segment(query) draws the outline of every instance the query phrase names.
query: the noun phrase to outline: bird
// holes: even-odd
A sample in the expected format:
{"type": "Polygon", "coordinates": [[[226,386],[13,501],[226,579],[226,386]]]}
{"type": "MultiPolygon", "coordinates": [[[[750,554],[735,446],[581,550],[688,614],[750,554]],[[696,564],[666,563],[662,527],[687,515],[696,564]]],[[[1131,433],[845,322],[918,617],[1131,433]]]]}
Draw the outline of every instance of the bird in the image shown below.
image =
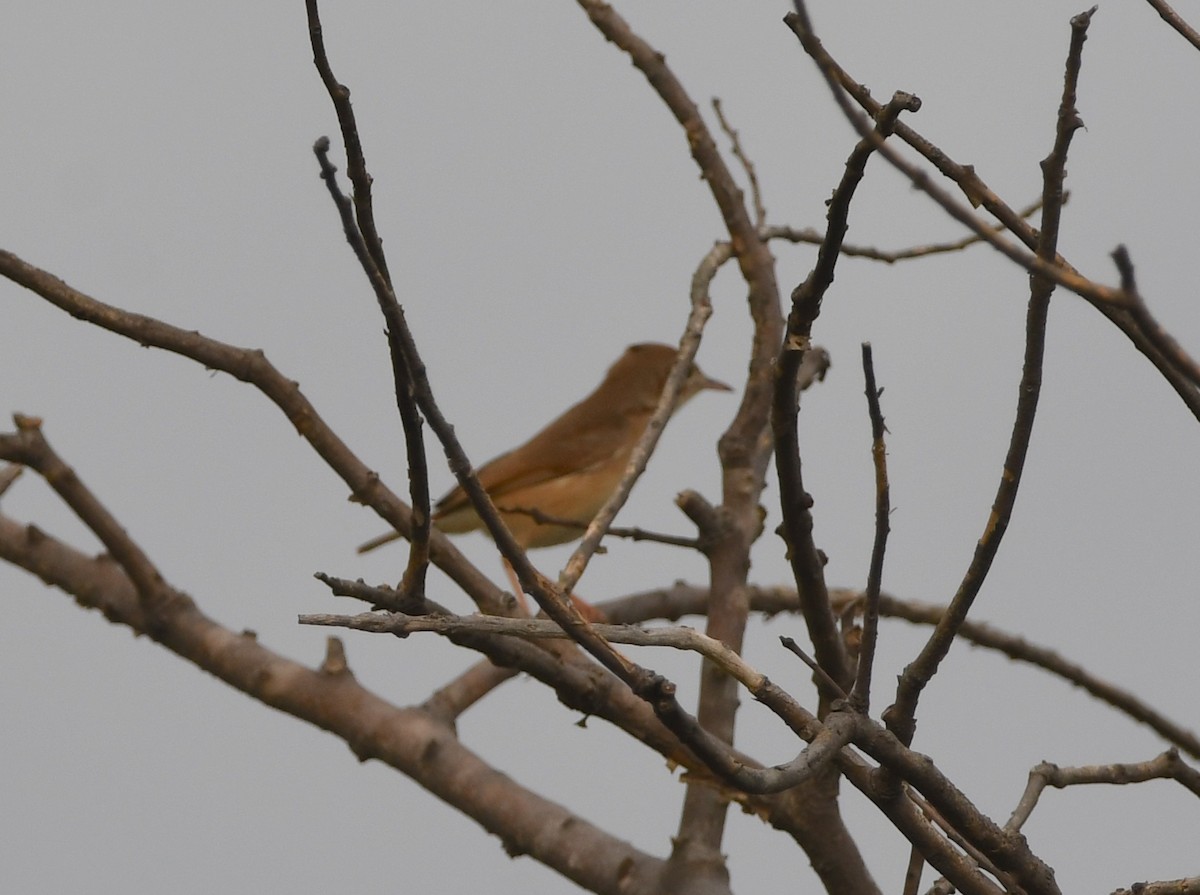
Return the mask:
{"type": "MultiPolygon", "coordinates": [[[[657,343],[639,343],[627,347],[596,389],[519,446],[489,461],[476,471],[481,485],[491,498],[519,546],[528,549],[558,545],[580,538],[591,520],[617,488],[634,449],[649,424],[678,353],[675,347],[657,343]]],[[[434,504],[433,523],[445,534],[459,534],[481,529],[483,524],[462,487],[457,485],[434,504]]],[[[729,385],[708,377],[693,363],[682,386],[676,409],[703,390],[732,391],[729,385]]],[[[357,552],[364,553],[400,537],[395,531],[362,544],[357,552]]]]}

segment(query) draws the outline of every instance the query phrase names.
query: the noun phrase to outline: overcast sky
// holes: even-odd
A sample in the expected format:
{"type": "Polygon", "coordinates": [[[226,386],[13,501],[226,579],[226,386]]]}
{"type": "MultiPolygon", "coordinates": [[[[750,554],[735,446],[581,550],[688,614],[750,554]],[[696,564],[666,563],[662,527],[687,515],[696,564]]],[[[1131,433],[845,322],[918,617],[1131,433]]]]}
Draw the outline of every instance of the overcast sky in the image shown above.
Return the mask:
{"type": "MultiPolygon", "coordinates": [[[[628,342],[679,338],[693,268],[723,230],[678,128],[642,78],[571,2],[328,4],[323,25],[336,74],[353,89],[392,273],[442,406],[476,463],[512,446],[590,389],[628,342]]],[[[0,40],[0,125],[7,171],[0,192],[0,245],[96,297],[238,345],[263,348],[368,464],[403,491],[404,460],[381,321],[318,177],[310,146],[337,125],[312,64],[302,3],[41,2],[9,8],[0,40]]],[[[0,566],[8,622],[0,628],[0,884],[4,892],[548,892],[573,888],[530,860],[510,860],[496,840],[391,769],[357,763],[343,742],[253,702],[19,571],[0,566]]],[[[47,436],[165,572],[215,619],[305,663],[319,663],[327,631],[297,627],[297,612],[342,610],[311,573],[395,581],[406,553],[399,545],[360,559],[353,547],[381,530],[270,404],[247,386],[75,321],[27,292],[0,282],[0,412],[43,416],[47,436]]],[[[1195,665],[1200,426],[1128,342],[1080,299],[1061,293],[1053,302],[1041,415],[1014,520],[975,615],[1058,650],[1194,729],[1200,724],[1195,665]]],[[[827,381],[805,398],[800,441],[831,585],[862,587],[870,549],[873,482],[857,346],[872,341],[888,424],[894,514],[884,587],[901,597],[944,603],[954,591],[985,524],[1004,455],[1019,379],[1027,277],[984,247],[958,255],[890,266],[845,258],[814,334],[835,363],[827,381]]],[[[1200,308],[1195,299],[1198,119],[1191,113],[1200,57],[1144,4],[1126,0],[1101,7],[1086,46],[1060,251],[1087,276],[1114,282],[1109,251],[1127,243],[1152,310],[1194,355],[1200,351],[1200,308]]],[[[1073,4],[1041,0],[988,5],[943,2],[814,4],[815,24],[828,49],[880,98],[908,89],[925,102],[909,122],[1018,207],[1036,198],[1052,138],[1073,4]]],[[[757,165],[772,223],[817,227],[855,137],[782,19],[785,3],[660,0],[616,5],[666,57],[698,103],[719,95],[757,165]]],[[[922,703],[916,744],[1000,822],[1009,816],[1031,765],[1146,760],[1166,748],[1158,738],[1064,684],[980,650],[957,646],[922,703]]],[[[461,719],[463,741],[516,778],[658,855],[667,853],[683,790],[660,761],[599,722],[584,728],[534,682],[514,679],[461,719]]],[[[1195,874],[1200,802],[1175,785],[1048,792],[1025,832],[1068,892],[1195,874]]],[[[714,442],[737,407],[736,397],[704,393],[675,419],[620,522],[687,534],[672,497],[686,486],[720,497],[714,442]]],[[[891,250],[964,233],[876,159],[851,212],[849,241],[891,250]]],[[[401,705],[423,699],[471,660],[446,643],[347,635],[350,664],[364,684],[401,705]]],[[[805,857],[778,833],[734,811],[726,844],[736,891],[806,892],[812,884],[805,857]]],[[[699,559],[654,545],[616,544],[590,568],[579,591],[594,600],[704,575],[699,559]]],[[[719,276],[701,366],[736,384],[748,358],[744,287],[731,269],[719,276]]],[[[849,786],[844,807],[882,887],[898,891],[908,848],[849,786]]],[[[3,511],[93,552],[98,544],[31,474],[4,496],[3,511]]],[[[806,676],[776,637],[804,635],[798,619],[780,618],[752,629],[748,659],[811,702],[806,676]]],[[[761,708],[743,710],[738,744],[768,763],[791,758],[797,745],[761,708]]],[[[886,689],[926,634],[895,621],[884,624],[876,680],[886,689]]],[[[789,580],[779,541],[767,534],[754,552],[756,584],[789,580]]],[[[774,245],[785,295],[812,266],[813,249],[774,245]]],[[[637,654],[695,694],[692,665],[674,656],[637,654]]],[[[485,538],[461,539],[483,570],[500,570],[485,538]]],[[[549,573],[568,555],[564,547],[534,556],[549,573]]],[[[467,610],[439,576],[432,595],[467,610]]],[[[452,482],[437,466],[434,491],[452,482]]]]}

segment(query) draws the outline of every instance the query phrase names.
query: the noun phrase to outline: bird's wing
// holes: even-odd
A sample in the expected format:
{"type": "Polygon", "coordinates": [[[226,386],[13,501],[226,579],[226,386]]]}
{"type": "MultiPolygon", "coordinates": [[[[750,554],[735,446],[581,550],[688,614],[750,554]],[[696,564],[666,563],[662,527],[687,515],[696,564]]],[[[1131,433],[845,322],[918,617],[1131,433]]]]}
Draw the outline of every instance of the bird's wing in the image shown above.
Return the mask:
{"type": "MultiPolygon", "coordinates": [[[[599,425],[597,420],[593,419],[585,434],[580,434],[568,412],[548,426],[523,445],[490,461],[477,471],[481,485],[495,501],[510,493],[570,474],[585,472],[612,459],[621,451],[627,452],[632,445],[620,435],[629,425],[637,423],[625,415],[614,415],[599,425]],[[536,457],[536,466],[530,462],[536,457]]],[[[436,512],[444,514],[465,507],[469,502],[464,490],[456,486],[436,503],[436,512]]]]}

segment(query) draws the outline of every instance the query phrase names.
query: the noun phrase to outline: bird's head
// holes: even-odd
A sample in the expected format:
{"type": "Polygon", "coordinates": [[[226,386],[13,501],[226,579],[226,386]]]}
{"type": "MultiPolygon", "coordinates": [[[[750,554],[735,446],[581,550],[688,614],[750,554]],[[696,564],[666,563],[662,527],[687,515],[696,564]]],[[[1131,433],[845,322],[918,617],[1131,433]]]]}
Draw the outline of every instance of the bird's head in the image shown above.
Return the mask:
{"type": "MultiPolygon", "coordinates": [[[[677,350],[672,346],[656,343],[638,343],[630,346],[609,370],[604,381],[597,391],[612,395],[621,395],[630,406],[651,409],[656,406],[677,356],[677,350]]],[[[704,374],[694,363],[681,389],[677,406],[681,406],[692,397],[703,390],[732,391],[731,387],[704,374]]]]}

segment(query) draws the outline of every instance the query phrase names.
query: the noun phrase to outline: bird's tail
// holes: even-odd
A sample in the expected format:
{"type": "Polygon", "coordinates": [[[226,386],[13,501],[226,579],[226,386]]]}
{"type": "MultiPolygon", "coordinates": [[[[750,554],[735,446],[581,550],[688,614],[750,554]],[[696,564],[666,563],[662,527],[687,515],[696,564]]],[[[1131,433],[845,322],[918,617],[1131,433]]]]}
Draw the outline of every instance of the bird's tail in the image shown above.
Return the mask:
{"type": "Polygon", "coordinates": [[[369,552],[383,545],[399,539],[403,536],[398,532],[392,531],[374,538],[360,545],[357,549],[357,553],[361,554],[369,552]]]}

